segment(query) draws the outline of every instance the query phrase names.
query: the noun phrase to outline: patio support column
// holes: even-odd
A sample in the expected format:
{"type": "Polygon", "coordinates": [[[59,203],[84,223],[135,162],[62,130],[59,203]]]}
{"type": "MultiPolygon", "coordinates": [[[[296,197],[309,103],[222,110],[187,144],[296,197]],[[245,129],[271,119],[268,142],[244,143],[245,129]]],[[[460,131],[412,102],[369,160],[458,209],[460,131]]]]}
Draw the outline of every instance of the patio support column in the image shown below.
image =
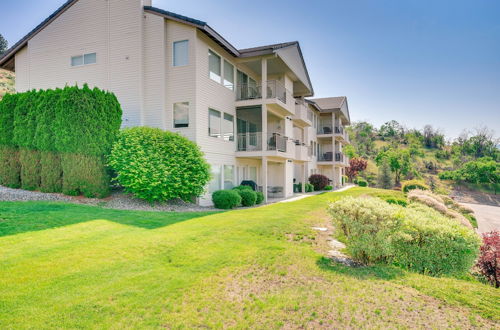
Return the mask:
{"type": "Polygon", "coordinates": [[[262,105],[261,104],[262,112],[262,151],[267,151],[267,142],[268,138],[267,129],[267,108],[265,100],[267,99],[267,58],[263,58],[261,61],[262,68],[261,69],[261,91],[262,97],[261,95],[262,105]]]}
{"type": "Polygon", "coordinates": [[[304,193],[306,192],[305,188],[307,176],[307,163],[303,163],[302,166],[302,176],[301,180],[302,184],[302,193],[304,193]]]}
{"type": "Polygon", "coordinates": [[[268,184],[268,161],[266,156],[262,157],[262,168],[261,172],[262,188],[264,196],[264,203],[267,203],[268,201],[268,192],[267,188],[268,184]]]}
{"type": "Polygon", "coordinates": [[[261,140],[262,146],[262,151],[267,151],[268,136],[268,132],[267,130],[268,126],[267,113],[267,106],[264,102],[261,106],[261,112],[262,116],[261,120],[262,124],[262,142],[261,140]]]}

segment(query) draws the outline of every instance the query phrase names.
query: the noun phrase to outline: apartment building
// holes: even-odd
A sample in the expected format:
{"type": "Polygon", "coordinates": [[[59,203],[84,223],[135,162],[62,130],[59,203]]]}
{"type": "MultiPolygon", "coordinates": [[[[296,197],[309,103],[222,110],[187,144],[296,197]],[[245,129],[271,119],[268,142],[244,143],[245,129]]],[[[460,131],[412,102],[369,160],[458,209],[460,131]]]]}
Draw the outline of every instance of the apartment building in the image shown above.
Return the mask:
{"type": "Polygon", "coordinates": [[[0,60],[0,67],[16,72],[16,91],[53,88],[86,83],[115,93],[123,107],[123,126],[149,126],[180,133],[200,146],[212,168],[213,179],[199,203],[208,205],[212,191],[231,187],[247,180],[254,181],[269,199],[292,197],[294,183],[306,183],[310,174],[319,173],[328,176],[335,187],[342,185],[341,177],[348,162],[341,149],[349,141],[344,128],[350,121],[347,99],[343,97],[312,99],[314,92],[298,41],[238,50],[206,23],[154,7],[150,0],[70,0],[16,44],[0,60]]]}

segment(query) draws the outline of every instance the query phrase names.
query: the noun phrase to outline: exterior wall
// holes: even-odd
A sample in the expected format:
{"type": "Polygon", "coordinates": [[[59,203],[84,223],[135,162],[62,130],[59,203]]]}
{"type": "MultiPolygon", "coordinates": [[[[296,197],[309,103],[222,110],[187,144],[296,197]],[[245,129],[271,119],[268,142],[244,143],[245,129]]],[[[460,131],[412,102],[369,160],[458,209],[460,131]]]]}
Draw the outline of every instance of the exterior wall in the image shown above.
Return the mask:
{"type": "Polygon", "coordinates": [[[15,87],[17,92],[24,92],[30,89],[30,81],[29,77],[30,71],[29,56],[28,47],[25,47],[15,55],[16,71],[15,87]]]}

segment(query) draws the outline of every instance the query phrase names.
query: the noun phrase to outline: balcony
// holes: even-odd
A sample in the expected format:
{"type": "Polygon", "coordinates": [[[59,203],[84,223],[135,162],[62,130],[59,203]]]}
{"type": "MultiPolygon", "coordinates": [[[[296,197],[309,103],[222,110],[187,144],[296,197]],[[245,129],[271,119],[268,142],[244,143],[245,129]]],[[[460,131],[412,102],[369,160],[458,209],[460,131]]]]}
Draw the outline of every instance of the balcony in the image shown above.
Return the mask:
{"type": "Polygon", "coordinates": [[[337,140],[348,142],[349,142],[349,139],[348,134],[344,127],[342,126],[336,126],[334,130],[334,134],[337,140]]]}
{"type": "Polygon", "coordinates": [[[332,135],[333,133],[333,126],[332,124],[328,124],[320,123],[317,130],[317,135],[332,135]]]}
{"type": "MultiPolygon", "coordinates": [[[[262,144],[263,132],[255,132],[253,133],[241,133],[237,134],[237,152],[262,152],[262,144]]],[[[271,151],[283,153],[287,153],[289,139],[279,133],[268,133],[266,139],[266,151],[271,151]]]]}
{"type": "Polygon", "coordinates": [[[310,161],[309,148],[309,147],[304,144],[298,141],[296,142],[295,151],[295,159],[299,161],[310,161]]]}
{"type": "Polygon", "coordinates": [[[279,107],[279,110],[283,110],[283,115],[289,115],[294,113],[295,109],[291,104],[294,99],[292,94],[279,80],[269,80],[267,83],[267,91],[263,93],[261,83],[239,84],[236,87],[236,98],[237,106],[248,106],[260,104],[264,95],[265,103],[271,106],[275,106],[279,107]]]}
{"type": "Polygon", "coordinates": [[[329,151],[321,153],[318,156],[317,161],[321,163],[326,163],[334,165],[342,165],[347,166],[347,159],[342,152],[336,152],[329,151]]]}
{"type": "Polygon", "coordinates": [[[312,112],[308,107],[304,101],[300,99],[296,99],[295,103],[295,115],[293,119],[297,124],[303,127],[312,125],[312,112]]]}

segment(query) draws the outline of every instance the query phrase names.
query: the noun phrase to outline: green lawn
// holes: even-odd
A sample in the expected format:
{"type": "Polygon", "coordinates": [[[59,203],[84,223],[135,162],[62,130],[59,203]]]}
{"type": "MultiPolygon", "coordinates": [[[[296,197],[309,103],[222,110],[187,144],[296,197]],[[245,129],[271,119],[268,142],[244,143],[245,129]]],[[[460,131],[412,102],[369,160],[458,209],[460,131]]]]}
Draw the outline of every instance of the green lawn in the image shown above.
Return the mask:
{"type": "Polygon", "coordinates": [[[376,194],[390,195],[398,193],[365,188],[357,188],[341,193],[327,193],[295,202],[221,213],[194,213],[186,214],[119,211],[67,204],[34,202],[20,203],[0,202],[0,328],[152,328],[235,327],[239,328],[358,327],[484,327],[499,327],[500,291],[469,278],[434,278],[406,272],[393,267],[381,266],[353,269],[333,264],[321,255],[327,250],[326,237],[310,229],[314,225],[325,226],[328,222],[325,210],[328,201],[347,195],[376,194]]]}

